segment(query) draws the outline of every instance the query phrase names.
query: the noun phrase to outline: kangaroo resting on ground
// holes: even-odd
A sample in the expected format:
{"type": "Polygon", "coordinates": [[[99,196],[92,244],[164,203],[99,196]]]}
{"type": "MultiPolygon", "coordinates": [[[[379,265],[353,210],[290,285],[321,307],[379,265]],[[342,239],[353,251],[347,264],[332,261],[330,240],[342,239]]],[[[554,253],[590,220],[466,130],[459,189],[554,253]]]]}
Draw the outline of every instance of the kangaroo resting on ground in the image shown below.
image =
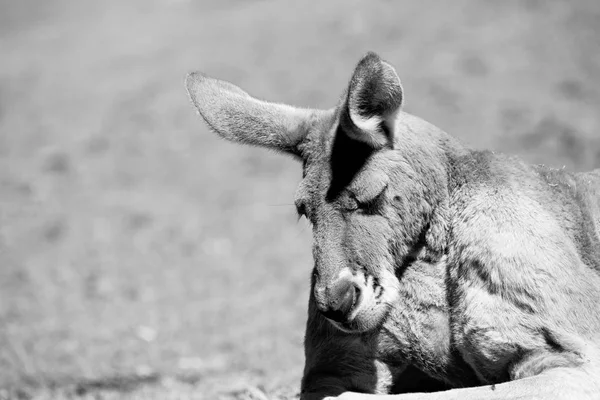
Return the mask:
{"type": "Polygon", "coordinates": [[[304,109],[258,100],[230,83],[192,72],[185,81],[191,100],[209,126],[221,136],[233,141],[270,148],[294,155],[303,165],[303,174],[295,198],[296,209],[312,223],[314,260],[305,343],[305,367],[301,387],[301,399],[320,399],[337,396],[344,399],[391,396],[395,399],[600,399],[600,169],[586,173],[575,173],[527,164],[518,159],[493,152],[468,150],[446,133],[416,117],[402,111],[403,91],[395,69],[372,52],[361,59],[337,107],[329,110],[304,109]]]}

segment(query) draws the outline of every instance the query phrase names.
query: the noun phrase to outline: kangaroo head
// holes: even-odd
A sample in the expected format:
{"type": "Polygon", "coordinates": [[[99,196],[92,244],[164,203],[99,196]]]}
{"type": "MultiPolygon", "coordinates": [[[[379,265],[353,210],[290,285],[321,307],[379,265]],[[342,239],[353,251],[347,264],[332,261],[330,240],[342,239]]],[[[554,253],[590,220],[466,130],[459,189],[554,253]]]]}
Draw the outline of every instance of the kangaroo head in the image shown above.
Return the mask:
{"type": "Polygon", "coordinates": [[[196,73],[188,75],[186,83],[191,100],[209,126],[221,136],[232,141],[266,147],[290,154],[302,162],[303,172],[296,194],[295,203],[299,214],[306,217],[312,224],[314,265],[311,300],[318,311],[336,327],[347,332],[366,332],[380,325],[398,297],[398,287],[403,265],[427,252],[443,253],[445,240],[445,224],[436,222],[445,206],[447,174],[443,141],[448,139],[431,125],[401,110],[404,98],[402,86],[394,68],[374,53],[368,53],[358,64],[338,105],[330,110],[305,109],[258,100],[233,84],[196,73]]]}

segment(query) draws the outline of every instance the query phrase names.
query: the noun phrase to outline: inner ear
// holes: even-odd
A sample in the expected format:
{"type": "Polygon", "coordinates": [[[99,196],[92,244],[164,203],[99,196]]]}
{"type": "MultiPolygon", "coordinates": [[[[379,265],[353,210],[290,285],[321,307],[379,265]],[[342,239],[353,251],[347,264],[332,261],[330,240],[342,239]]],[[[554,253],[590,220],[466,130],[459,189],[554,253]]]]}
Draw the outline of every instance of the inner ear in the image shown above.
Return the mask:
{"type": "Polygon", "coordinates": [[[400,80],[394,68],[388,63],[383,60],[376,54],[371,52],[361,59],[356,68],[350,81],[346,100],[341,111],[340,122],[345,131],[351,138],[363,142],[376,149],[388,146],[393,147],[395,131],[395,122],[403,103],[403,91],[400,80]]]}

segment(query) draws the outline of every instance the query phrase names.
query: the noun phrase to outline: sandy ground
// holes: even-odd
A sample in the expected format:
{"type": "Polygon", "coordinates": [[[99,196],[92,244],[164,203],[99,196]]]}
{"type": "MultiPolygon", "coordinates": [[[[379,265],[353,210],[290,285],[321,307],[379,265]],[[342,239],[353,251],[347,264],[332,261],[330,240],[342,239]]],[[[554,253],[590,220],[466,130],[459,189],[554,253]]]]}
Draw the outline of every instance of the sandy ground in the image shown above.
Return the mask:
{"type": "Polygon", "coordinates": [[[212,136],[188,103],[183,85],[185,73],[197,69],[234,82],[258,97],[305,106],[328,108],[335,104],[361,54],[374,49],[397,68],[404,85],[408,111],[429,120],[474,147],[515,153],[530,161],[581,171],[600,164],[600,1],[351,1],[132,0],[128,1],[0,0],[0,398],[168,399],[173,398],[287,398],[297,392],[303,364],[302,343],[311,266],[310,231],[303,221],[297,222],[292,200],[301,169],[290,159],[257,149],[234,146],[212,136]]]}

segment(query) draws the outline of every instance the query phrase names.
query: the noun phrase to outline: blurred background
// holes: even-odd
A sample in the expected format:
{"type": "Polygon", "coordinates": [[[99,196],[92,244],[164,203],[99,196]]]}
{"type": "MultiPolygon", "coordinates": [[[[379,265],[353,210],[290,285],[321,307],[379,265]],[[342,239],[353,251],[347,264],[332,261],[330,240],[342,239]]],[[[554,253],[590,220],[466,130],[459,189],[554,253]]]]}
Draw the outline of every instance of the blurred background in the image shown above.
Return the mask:
{"type": "Polygon", "coordinates": [[[334,107],[361,55],[372,49],[396,67],[405,88],[406,110],[434,123],[471,146],[516,154],[529,161],[578,171],[600,166],[600,2],[555,0],[355,1],[130,0],[126,1],[0,0],[0,399],[123,398],[239,398],[290,397],[297,393],[303,365],[302,344],[311,269],[310,230],[305,221],[297,221],[292,198],[302,170],[292,159],[258,149],[231,145],[211,134],[188,102],[183,83],[186,72],[196,69],[233,82],[257,97],[308,107],[334,107]]]}

